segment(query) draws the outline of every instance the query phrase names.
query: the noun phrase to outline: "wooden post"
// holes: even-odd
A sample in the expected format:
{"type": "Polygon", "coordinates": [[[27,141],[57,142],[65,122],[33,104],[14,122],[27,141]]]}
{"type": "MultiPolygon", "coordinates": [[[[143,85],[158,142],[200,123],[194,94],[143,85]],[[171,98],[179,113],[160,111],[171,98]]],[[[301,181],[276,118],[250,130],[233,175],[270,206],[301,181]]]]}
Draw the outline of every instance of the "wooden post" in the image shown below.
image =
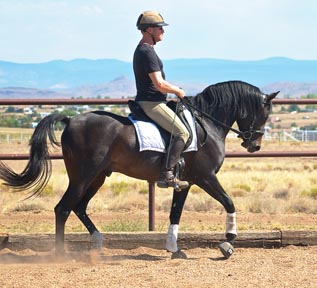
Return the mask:
{"type": "Polygon", "coordinates": [[[155,231],[155,183],[151,182],[149,182],[149,231],[155,231]]]}

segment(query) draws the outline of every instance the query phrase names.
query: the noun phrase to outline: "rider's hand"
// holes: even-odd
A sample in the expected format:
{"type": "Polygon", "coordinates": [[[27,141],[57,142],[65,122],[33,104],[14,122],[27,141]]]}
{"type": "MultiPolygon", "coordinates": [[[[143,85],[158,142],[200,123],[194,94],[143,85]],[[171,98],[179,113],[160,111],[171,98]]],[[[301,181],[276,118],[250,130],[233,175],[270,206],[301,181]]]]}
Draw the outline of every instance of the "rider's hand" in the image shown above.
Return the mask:
{"type": "Polygon", "coordinates": [[[179,88],[177,92],[174,94],[181,99],[183,99],[186,95],[185,91],[181,88],[179,88]]]}

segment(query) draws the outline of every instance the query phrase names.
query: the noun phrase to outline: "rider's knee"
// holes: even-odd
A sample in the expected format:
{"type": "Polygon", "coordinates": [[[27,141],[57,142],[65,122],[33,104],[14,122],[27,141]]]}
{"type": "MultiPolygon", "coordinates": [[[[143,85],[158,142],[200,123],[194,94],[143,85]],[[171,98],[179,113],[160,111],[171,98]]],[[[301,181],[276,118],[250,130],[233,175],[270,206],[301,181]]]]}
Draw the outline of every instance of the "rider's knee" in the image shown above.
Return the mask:
{"type": "Polygon", "coordinates": [[[183,129],[179,134],[178,137],[179,135],[180,139],[181,137],[185,144],[187,142],[190,136],[190,135],[187,129],[183,129]]]}

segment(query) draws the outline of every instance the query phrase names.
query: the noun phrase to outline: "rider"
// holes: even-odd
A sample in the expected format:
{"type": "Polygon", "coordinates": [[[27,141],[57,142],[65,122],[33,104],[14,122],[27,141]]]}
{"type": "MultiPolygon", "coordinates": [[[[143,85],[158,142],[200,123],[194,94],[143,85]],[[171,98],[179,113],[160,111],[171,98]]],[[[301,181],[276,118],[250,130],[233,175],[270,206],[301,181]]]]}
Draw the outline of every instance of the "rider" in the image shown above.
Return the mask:
{"type": "Polygon", "coordinates": [[[177,179],[174,175],[174,169],[189,137],[189,132],[185,126],[174,112],[166,104],[167,93],[172,93],[181,99],[185,97],[185,92],[180,88],[171,84],[165,80],[165,74],[163,70],[163,63],[156,53],[154,47],[158,41],[162,41],[164,33],[163,27],[168,25],[160,14],[154,11],[145,11],[139,17],[136,25],[142,34],[142,38],[135,50],[133,60],[133,66],[135,77],[137,91],[136,100],[147,116],[164,129],[172,134],[172,140],[170,144],[169,151],[165,156],[164,165],[158,180],[157,185],[162,188],[166,188],[171,187],[183,189],[189,186],[188,182],[177,179]]]}

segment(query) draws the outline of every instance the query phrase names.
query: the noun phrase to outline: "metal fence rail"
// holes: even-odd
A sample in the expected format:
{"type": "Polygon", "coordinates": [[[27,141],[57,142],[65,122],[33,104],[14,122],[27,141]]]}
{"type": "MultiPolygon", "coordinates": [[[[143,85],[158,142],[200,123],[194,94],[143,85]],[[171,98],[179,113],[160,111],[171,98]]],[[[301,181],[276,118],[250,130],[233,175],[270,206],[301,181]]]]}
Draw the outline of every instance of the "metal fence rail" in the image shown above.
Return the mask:
{"type": "MultiPolygon", "coordinates": [[[[107,105],[114,105],[127,104],[128,99],[124,98],[121,99],[117,98],[112,98],[100,99],[94,98],[84,99],[52,98],[40,99],[42,98],[26,99],[16,99],[4,98],[0,100],[0,105],[90,105],[98,105],[102,104],[107,105]]],[[[273,104],[285,105],[288,104],[302,105],[317,104],[317,99],[292,99],[274,99],[273,104]]]]}
{"type": "MultiPolygon", "coordinates": [[[[0,99],[0,105],[126,105],[129,100],[125,98],[120,99],[116,98],[99,99],[95,98],[85,99],[79,99],[51,98],[43,99],[36,98],[32,99],[0,99]]],[[[227,152],[226,157],[234,158],[235,157],[241,158],[244,157],[284,157],[317,157],[317,151],[307,152],[304,151],[296,152],[291,151],[287,152],[278,152],[272,151],[270,152],[259,152],[251,154],[246,152],[227,152]]],[[[317,104],[317,99],[274,99],[272,104],[284,105],[289,104],[304,105],[317,104]]],[[[28,159],[28,154],[0,154],[0,160],[23,160],[28,159]]],[[[55,155],[51,155],[52,159],[62,159],[62,155],[53,154],[55,155]]]]}

